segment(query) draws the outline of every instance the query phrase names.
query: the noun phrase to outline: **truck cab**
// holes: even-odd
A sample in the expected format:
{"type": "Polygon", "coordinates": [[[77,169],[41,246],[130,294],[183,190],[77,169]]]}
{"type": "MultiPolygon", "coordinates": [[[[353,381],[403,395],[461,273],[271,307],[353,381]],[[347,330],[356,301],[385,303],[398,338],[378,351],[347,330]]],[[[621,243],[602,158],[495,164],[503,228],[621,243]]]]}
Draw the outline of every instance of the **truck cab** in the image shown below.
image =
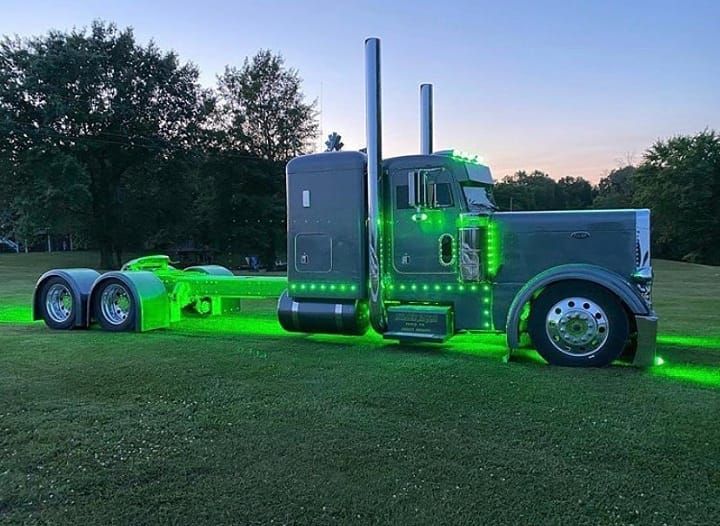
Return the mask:
{"type": "Polygon", "coordinates": [[[373,323],[373,328],[387,338],[407,342],[443,342],[458,332],[506,331],[510,348],[518,348],[521,333],[529,333],[547,360],[564,364],[603,363],[618,356],[633,341],[654,340],[654,321],[648,288],[652,274],[649,264],[649,210],[607,210],[542,212],[499,212],[492,201],[492,180],[489,168],[476,160],[446,152],[384,159],[379,184],[378,246],[374,251],[367,240],[371,220],[366,202],[368,169],[365,155],[357,152],[329,152],[299,157],[287,165],[289,289],[279,308],[280,321],[287,330],[307,332],[311,322],[314,331],[360,333],[369,327],[368,307],[373,303],[368,255],[377,252],[379,269],[378,302],[384,316],[384,324],[373,323]],[[596,352],[607,348],[606,344],[614,346],[606,355],[596,352]]]}
{"type": "Polygon", "coordinates": [[[490,285],[497,269],[497,251],[496,226],[490,217],[495,208],[492,198],[492,179],[488,167],[474,160],[454,155],[451,150],[433,155],[415,155],[388,159],[383,164],[387,181],[384,208],[386,241],[384,245],[385,281],[385,298],[392,302],[435,302],[453,306],[453,322],[455,330],[491,330],[493,326],[491,307],[492,297],[490,285]]]}

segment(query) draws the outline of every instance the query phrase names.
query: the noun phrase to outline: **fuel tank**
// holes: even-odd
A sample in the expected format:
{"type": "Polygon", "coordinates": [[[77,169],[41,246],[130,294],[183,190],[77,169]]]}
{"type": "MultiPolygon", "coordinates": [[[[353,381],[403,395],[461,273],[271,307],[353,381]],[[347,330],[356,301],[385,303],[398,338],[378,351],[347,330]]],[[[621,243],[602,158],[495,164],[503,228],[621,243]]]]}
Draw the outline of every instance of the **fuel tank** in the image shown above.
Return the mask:
{"type": "Polygon", "coordinates": [[[367,302],[355,300],[299,300],[291,297],[285,291],[279,299],[277,311],[279,322],[284,329],[290,332],[323,333],[354,335],[363,335],[369,327],[369,319],[367,302]]]}

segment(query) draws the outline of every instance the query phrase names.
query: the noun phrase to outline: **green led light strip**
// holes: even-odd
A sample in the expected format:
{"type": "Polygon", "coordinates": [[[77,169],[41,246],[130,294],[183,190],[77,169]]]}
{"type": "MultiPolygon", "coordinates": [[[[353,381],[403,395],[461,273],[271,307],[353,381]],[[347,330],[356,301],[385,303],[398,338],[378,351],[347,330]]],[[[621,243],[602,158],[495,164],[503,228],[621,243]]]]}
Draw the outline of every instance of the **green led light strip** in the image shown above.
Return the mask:
{"type": "Polygon", "coordinates": [[[481,291],[486,292],[490,292],[490,285],[486,284],[473,284],[433,283],[408,283],[402,282],[400,283],[388,283],[386,287],[390,290],[409,291],[432,292],[476,292],[481,291]]]}
{"type": "Polygon", "coordinates": [[[358,285],[349,283],[303,282],[294,282],[289,285],[290,291],[295,292],[356,292],[358,289],[358,285]]]}
{"type": "Polygon", "coordinates": [[[498,223],[493,221],[487,225],[486,235],[487,245],[486,244],[487,253],[486,257],[487,263],[487,271],[490,277],[494,277],[497,273],[502,263],[501,250],[501,237],[498,223]]]}
{"type": "Polygon", "coordinates": [[[489,278],[495,277],[502,264],[502,238],[499,224],[488,216],[462,214],[458,217],[457,224],[457,228],[483,228],[485,231],[485,250],[486,270],[489,278]]]}

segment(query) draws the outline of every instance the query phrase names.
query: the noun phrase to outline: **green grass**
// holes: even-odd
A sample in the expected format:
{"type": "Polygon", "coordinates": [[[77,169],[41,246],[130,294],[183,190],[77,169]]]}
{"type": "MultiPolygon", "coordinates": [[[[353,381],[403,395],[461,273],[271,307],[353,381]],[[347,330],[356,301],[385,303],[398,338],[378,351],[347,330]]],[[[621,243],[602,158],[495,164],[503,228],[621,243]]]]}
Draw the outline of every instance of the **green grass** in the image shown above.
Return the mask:
{"type": "Polygon", "coordinates": [[[243,319],[191,320],[173,330],[142,334],[108,334],[96,331],[49,332],[42,323],[27,323],[29,299],[39,272],[50,267],[92,265],[96,257],[80,254],[47,255],[0,255],[0,325],[0,523],[247,523],[340,524],[354,523],[717,524],[720,516],[720,318],[716,306],[720,291],[720,268],[656,261],[656,305],[662,320],[659,350],[668,363],[646,372],[625,366],[579,370],[549,367],[528,356],[505,365],[503,336],[460,337],[443,347],[404,347],[387,343],[375,336],[364,338],[288,335],[276,327],[270,301],[251,306],[243,319]]]}

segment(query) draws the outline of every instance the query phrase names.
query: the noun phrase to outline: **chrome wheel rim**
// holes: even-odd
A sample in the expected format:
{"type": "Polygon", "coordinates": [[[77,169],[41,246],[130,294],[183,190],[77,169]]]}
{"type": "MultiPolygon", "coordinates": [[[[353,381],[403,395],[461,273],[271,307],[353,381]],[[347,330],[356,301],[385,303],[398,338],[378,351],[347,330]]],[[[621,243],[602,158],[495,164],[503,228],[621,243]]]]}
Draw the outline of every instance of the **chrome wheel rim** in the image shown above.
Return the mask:
{"type": "Polygon", "coordinates": [[[52,284],[48,291],[45,300],[46,311],[51,320],[57,323],[63,323],[67,321],[72,314],[73,300],[72,295],[69,289],[66,285],[60,283],[52,284]]]}
{"type": "Polygon", "coordinates": [[[599,350],[607,340],[610,328],[606,313],[598,304],[589,299],[581,297],[570,297],[557,302],[549,311],[546,318],[546,332],[551,342],[556,349],[565,354],[576,357],[587,356],[599,350]]]}
{"type": "Polygon", "coordinates": [[[121,285],[112,283],[103,290],[100,300],[101,311],[105,320],[114,325],[120,325],[125,322],[130,314],[132,306],[132,302],[130,297],[126,288],[121,285]]]}

